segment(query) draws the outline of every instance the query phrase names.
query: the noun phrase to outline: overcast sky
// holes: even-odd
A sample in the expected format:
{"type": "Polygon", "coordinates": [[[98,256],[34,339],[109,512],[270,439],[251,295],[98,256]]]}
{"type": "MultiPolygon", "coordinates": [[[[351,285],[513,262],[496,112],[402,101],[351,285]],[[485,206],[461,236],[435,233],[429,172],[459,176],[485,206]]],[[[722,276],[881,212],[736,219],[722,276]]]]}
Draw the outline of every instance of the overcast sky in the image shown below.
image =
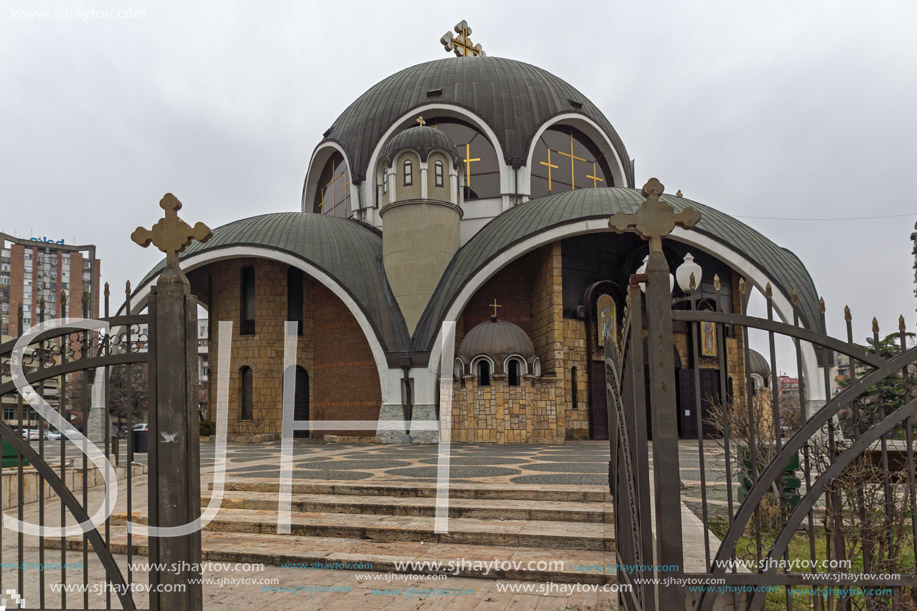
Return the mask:
{"type": "Polygon", "coordinates": [[[369,86],[406,66],[447,56],[437,40],[460,19],[467,19],[487,54],[525,61],[551,71],[578,88],[608,116],[636,160],[637,186],[656,175],[668,188],[740,218],[803,259],[828,305],[829,331],[842,334],[844,303],[854,310],[858,340],[869,332],[869,320],[876,314],[884,332],[893,331],[902,312],[913,329],[915,305],[910,234],[917,219],[917,204],[909,186],[917,164],[917,4],[910,2],[516,2],[410,3],[388,2],[150,2],[90,3],[12,0],[0,12],[0,229],[8,233],[97,244],[104,279],[120,294],[125,280],[138,281],[161,255],[134,245],[128,236],[139,223],[147,227],[159,217],[158,199],[170,190],[184,202],[183,217],[215,227],[246,215],[298,209],[309,155],[338,114],[369,86]],[[896,214],[907,217],[851,221],[779,221],[747,217],[842,218],[896,214]],[[135,11],[135,18],[83,18],[75,10],[135,11]],[[65,11],[59,18],[15,17],[14,10],[65,11]]]}

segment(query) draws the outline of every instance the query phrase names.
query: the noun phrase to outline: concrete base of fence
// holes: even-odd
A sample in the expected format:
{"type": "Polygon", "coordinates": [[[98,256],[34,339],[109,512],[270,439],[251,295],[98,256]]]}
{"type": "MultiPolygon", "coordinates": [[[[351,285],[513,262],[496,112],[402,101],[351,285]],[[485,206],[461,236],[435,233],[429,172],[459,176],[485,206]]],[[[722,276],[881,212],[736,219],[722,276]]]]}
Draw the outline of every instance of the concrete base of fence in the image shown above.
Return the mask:
{"type": "MultiPolygon", "coordinates": [[[[50,485],[43,481],[38,472],[32,467],[24,467],[23,471],[22,488],[23,492],[22,497],[24,505],[39,501],[41,487],[44,486],[44,497],[46,501],[57,497],[56,493],[51,489],[50,485]]],[[[4,468],[0,473],[0,507],[3,510],[17,506],[19,501],[18,472],[17,468],[4,468]]],[[[83,490],[83,477],[81,467],[67,466],[63,480],[69,490],[75,492],[83,490]]],[[[94,468],[88,468],[86,474],[86,485],[90,489],[104,484],[102,472],[94,468]]],[[[137,477],[147,474],[147,465],[135,463],[132,469],[132,476],[137,477]]],[[[127,478],[127,466],[114,466],[116,477],[120,480],[127,478]]],[[[60,474],[60,466],[52,466],[56,474],[60,474]]],[[[78,461],[68,461],[72,465],[78,461]]]]}

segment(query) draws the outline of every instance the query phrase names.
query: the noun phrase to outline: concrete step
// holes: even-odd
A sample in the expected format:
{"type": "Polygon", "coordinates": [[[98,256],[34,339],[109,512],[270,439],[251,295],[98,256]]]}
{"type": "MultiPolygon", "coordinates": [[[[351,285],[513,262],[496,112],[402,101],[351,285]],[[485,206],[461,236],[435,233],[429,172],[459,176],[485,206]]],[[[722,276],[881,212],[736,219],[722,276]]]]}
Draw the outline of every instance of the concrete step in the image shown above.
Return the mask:
{"type": "MultiPolygon", "coordinates": [[[[601,523],[606,521],[606,504],[600,502],[499,499],[449,499],[449,518],[457,518],[583,522],[601,523]]],[[[291,508],[293,512],[316,513],[370,514],[384,516],[411,516],[432,518],[435,514],[436,499],[432,497],[380,496],[365,497],[348,494],[327,494],[303,493],[291,495],[291,508]]],[[[276,511],[278,506],[277,495],[263,492],[231,490],[223,494],[220,508],[276,511]]],[[[202,497],[202,507],[210,503],[210,495],[202,497]]]]}
{"type": "MultiPolygon", "coordinates": [[[[611,497],[607,491],[597,486],[587,488],[571,486],[533,486],[511,485],[500,487],[489,485],[449,485],[449,499],[527,500],[577,502],[611,502],[611,497]]],[[[358,496],[374,496],[436,498],[437,486],[429,484],[358,484],[342,482],[313,482],[293,481],[292,492],[296,494],[324,494],[358,496]]],[[[276,495],[279,490],[279,484],[276,479],[262,479],[246,478],[226,481],[224,487],[225,491],[272,493],[276,495]]],[[[208,488],[214,487],[211,481],[208,488]]]]}
{"type": "MultiPolygon", "coordinates": [[[[380,542],[363,539],[271,534],[203,531],[202,536],[202,558],[209,562],[258,563],[277,566],[290,565],[306,570],[327,569],[408,574],[447,574],[461,577],[571,583],[613,583],[615,579],[611,568],[615,562],[615,551],[574,550],[559,548],[536,548],[513,546],[492,547],[434,542],[380,542]],[[428,564],[404,566],[411,561],[428,564]],[[437,562],[442,563],[439,569],[433,565],[437,562]]],[[[125,527],[112,526],[111,548],[114,553],[123,554],[127,552],[125,527]]],[[[134,535],[132,539],[132,553],[140,557],[148,555],[147,538],[134,535]]],[[[68,549],[82,550],[82,537],[68,539],[68,549]]],[[[59,549],[60,539],[47,539],[46,548],[59,549]]],[[[411,582],[393,579],[392,586],[397,587],[411,582]]],[[[144,558],[135,558],[134,562],[145,562],[144,558]]]]}
{"type": "MultiPolygon", "coordinates": [[[[596,523],[532,520],[489,520],[469,518],[457,518],[449,519],[449,533],[434,533],[434,522],[432,518],[396,515],[295,512],[291,514],[291,534],[300,536],[369,539],[380,542],[411,541],[430,543],[447,543],[492,546],[504,546],[609,551],[614,549],[613,523],[596,523]]],[[[205,529],[212,532],[277,534],[277,512],[268,510],[222,509],[205,529]]],[[[112,515],[112,523],[125,524],[126,514],[112,515]]],[[[146,515],[135,515],[135,521],[145,523],[146,515]]]]}

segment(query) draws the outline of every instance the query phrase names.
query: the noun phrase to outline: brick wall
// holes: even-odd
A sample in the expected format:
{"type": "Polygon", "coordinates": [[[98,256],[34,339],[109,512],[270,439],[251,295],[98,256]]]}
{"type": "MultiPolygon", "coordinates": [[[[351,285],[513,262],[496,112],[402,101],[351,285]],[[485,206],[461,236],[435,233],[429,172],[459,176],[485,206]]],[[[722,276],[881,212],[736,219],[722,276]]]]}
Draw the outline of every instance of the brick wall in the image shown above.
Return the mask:
{"type": "MultiPolygon", "coordinates": [[[[378,420],[381,404],[381,391],[378,374],[371,350],[362,330],[343,302],[328,289],[316,282],[313,286],[315,363],[314,404],[315,418],[322,420],[378,420]]],[[[325,435],[362,436],[375,436],[375,430],[365,431],[333,431],[319,432],[315,436],[320,438],[325,435]]]]}
{"type": "Polygon", "coordinates": [[[563,402],[565,415],[566,439],[589,439],[590,435],[589,424],[589,394],[588,365],[586,351],[585,321],[576,319],[563,319],[564,326],[563,363],[566,369],[563,402]],[[576,367],[576,381],[577,401],[574,407],[573,398],[572,369],[576,367]]]}
{"type": "MultiPolygon", "coordinates": [[[[211,373],[208,402],[212,406],[216,407],[216,391],[219,384],[218,352],[219,348],[218,321],[233,321],[233,346],[230,369],[228,434],[230,441],[260,441],[278,438],[281,434],[284,326],[287,316],[287,265],[268,260],[251,258],[226,261],[209,266],[213,300],[208,310],[213,332],[208,344],[211,373]],[[241,269],[249,264],[255,268],[255,335],[240,335],[241,299],[241,269]],[[253,375],[253,419],[241,421],[240,382],[240,369],[244,366],[252,367],[253,375]]],[[[309,390],[310,418],[315,418],[316,374],[314,367],[313,296],[316,282],[305,276],[303,296],[303,334],[297,341],[297,365],[306,369],[310,379],[309,390]]],[[[215,410],[210,415],[215,418],[215,410]]]]}

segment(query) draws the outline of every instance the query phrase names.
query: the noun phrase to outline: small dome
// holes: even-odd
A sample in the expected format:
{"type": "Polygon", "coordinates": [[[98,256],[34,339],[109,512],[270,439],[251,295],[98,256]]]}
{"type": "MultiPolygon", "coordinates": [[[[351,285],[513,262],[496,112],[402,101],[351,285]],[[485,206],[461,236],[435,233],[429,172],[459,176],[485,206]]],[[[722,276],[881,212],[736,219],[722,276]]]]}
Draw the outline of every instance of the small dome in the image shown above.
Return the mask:
{"type": "Polygon", "coordinates": [[[771,371],[767,359],[757,351],[753,350],[748,350],[749,358],[748,367],[750,375],[757,374],[764,380],[766,384],[770,377],[771,371]]]}
{"type": "Polygon", "coordinates": [[[491,320],[478,324],[465,335],[458,351],[459,356],[468,364],[475,356],[483,354],[489,356],[500,364],[509,355],[517,354],[523,357],[526,361],[530,361],[536,357],[533,343],[526,333],[516,324],[492,317],[491,320]]]}
{"type": "Polygon", "coordinates": [[[398,152],[408,149],[414,150],[420,157],[422,161],[426,161],[434,150],[440,150],[451,156],[455,168],[463,161],[456,150],[454,141],[441,130],[423,125],[419,125],[407,129],[396,135],[385,147],[382,156],[390,166],[398,152]]]}

